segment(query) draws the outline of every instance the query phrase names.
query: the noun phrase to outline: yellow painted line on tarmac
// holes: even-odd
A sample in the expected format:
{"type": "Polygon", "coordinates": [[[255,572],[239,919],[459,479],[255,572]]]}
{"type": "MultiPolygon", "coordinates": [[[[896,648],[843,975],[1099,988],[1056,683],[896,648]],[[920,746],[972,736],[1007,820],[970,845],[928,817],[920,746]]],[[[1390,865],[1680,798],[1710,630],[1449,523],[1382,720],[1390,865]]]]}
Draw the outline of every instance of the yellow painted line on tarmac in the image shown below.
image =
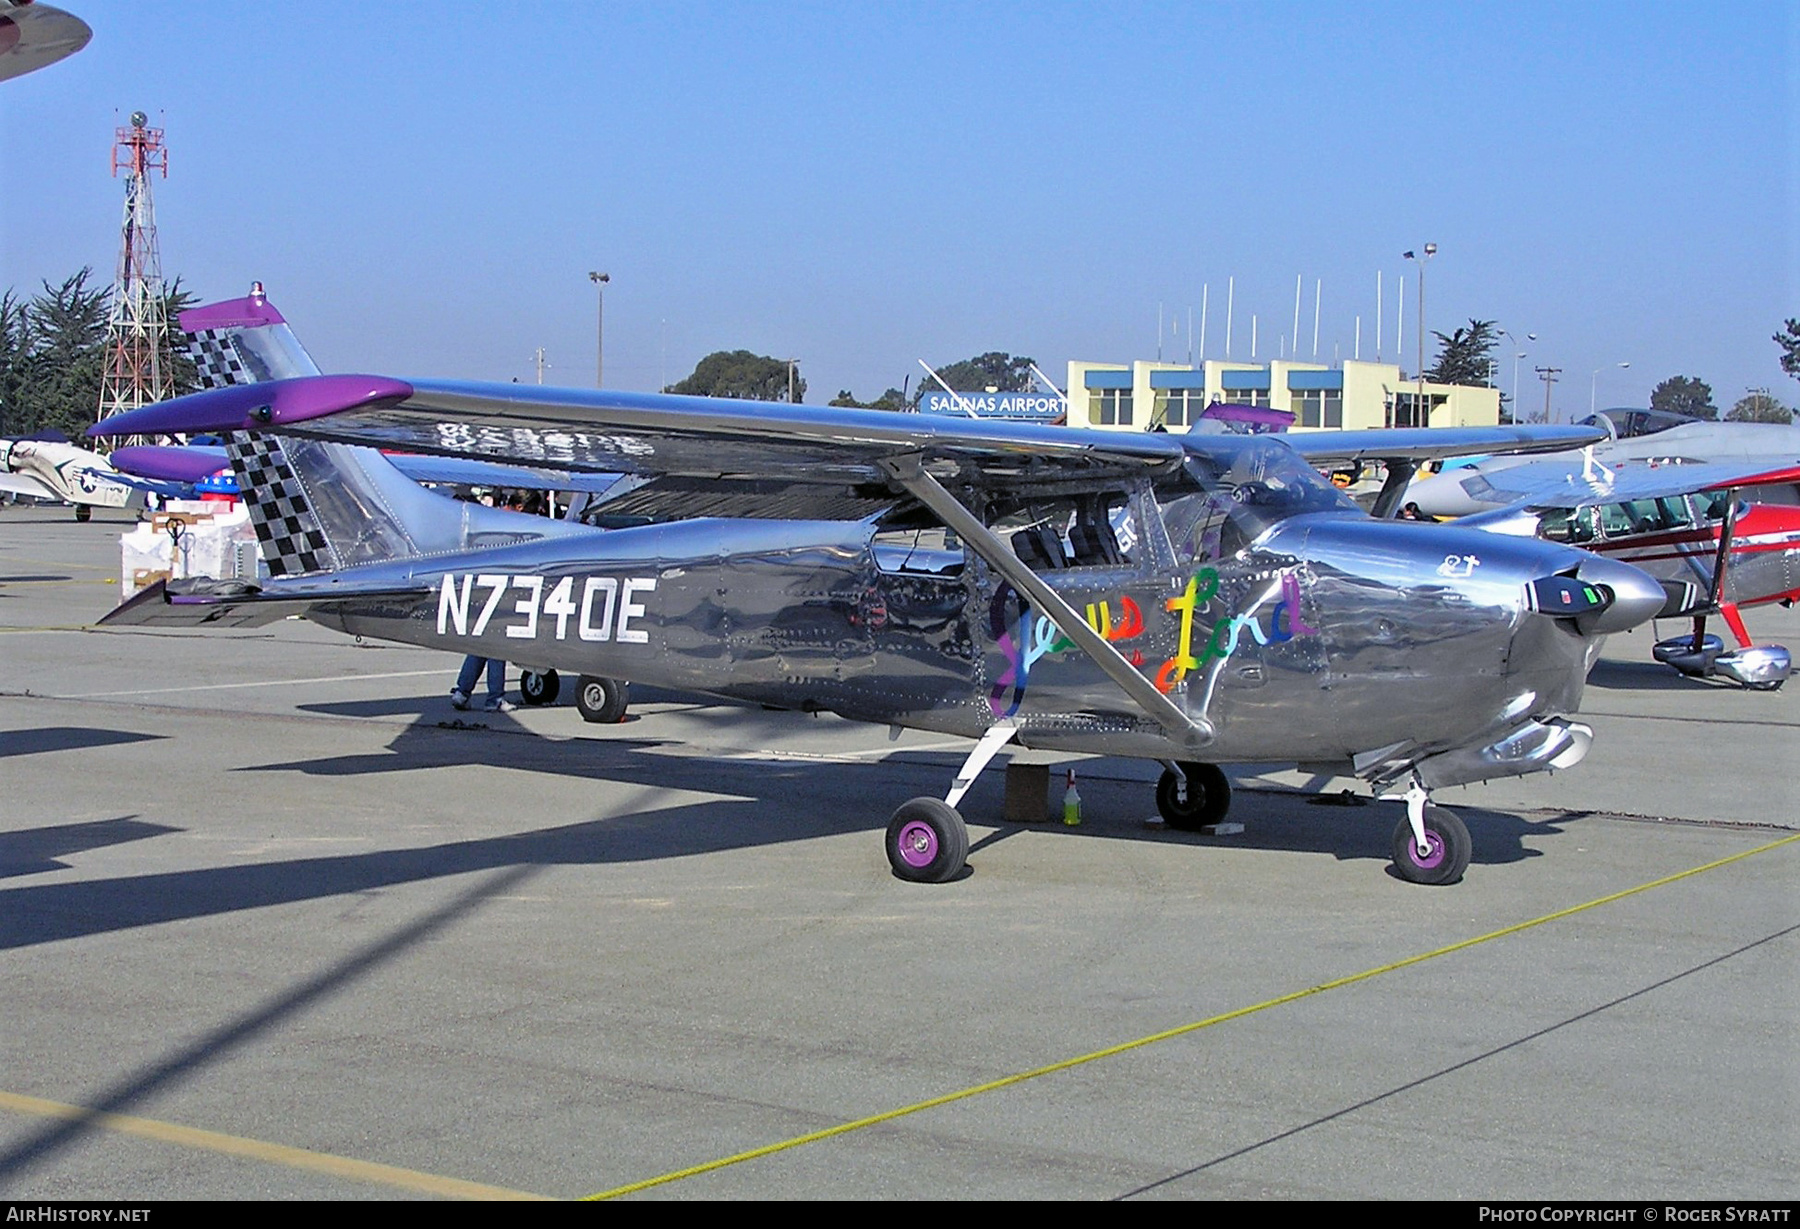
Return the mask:
{"type": "Polygon", "coordinates": [[[82,1122],[92,1127],[194,1149],[267,1162],[331,1176],[377,1184],[426,1195],[467,1200],[543,1200],[550,1197],[520,1191],[175,1124],[148,1118],[102,1112],[30,1096],[0,1092],[0,1108],[34,1116],[82,1122]]]}
{"type": "Polygon", "coordinates": [[[1658,888],[1800,841],[1800,832],[1775,841],[1558,911],[1383,965],[1096,1051],[785,1140],[586,1196],[588,1201],[612,1199],[839,1136],[1132,1051],[1344,987],[1560,920],[1658,888]]]}

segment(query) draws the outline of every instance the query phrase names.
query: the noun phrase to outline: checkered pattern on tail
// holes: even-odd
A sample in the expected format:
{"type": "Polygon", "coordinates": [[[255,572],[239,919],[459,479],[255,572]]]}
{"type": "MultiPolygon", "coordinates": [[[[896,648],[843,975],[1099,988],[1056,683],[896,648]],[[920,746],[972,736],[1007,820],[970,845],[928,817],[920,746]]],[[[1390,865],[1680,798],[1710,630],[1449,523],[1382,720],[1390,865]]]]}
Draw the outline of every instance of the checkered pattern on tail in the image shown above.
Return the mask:
{"type": "Polygon", "coordinates": [[[216,328],[186,334],[186,349],[196,367],[202,387],[214,388],[257,382],[249,371],[234,341],[235,328],[216,328]]]}
{"type": "Polygon", "coordinates": [[[231,434],[226,449],[265,558],[272,576],[296,575],[335,568],[336,561],[303,486],[284,455],[279,437],[240,432],[231,434]]]}

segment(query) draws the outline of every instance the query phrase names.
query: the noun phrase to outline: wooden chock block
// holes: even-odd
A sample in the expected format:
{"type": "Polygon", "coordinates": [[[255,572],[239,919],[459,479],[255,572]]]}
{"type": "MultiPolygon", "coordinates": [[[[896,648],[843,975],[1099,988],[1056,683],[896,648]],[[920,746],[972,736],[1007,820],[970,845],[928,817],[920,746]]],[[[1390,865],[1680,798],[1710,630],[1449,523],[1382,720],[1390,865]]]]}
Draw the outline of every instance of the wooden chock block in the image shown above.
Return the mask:
{"type": "Polygon", "coordinates": [[[1006,821],[1017,823],[1042,823],[1048,820],[1050,772],[1047,764],[1009,761],[1006,767],[1004,817],[1006,821]]]}

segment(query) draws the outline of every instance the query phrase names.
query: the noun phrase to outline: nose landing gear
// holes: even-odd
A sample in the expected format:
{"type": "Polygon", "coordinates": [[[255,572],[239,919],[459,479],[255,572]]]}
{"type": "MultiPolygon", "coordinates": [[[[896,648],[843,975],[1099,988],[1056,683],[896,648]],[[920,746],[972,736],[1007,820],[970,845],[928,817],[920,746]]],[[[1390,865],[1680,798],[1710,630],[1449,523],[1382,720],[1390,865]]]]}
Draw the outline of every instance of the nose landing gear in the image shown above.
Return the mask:
{"type": "Polygon", "coordinates": [[[1397,874],[1410,882],[1428,885],[1448,885],[1461,879],[1470,861],[1472,845],[1466,826],[1454,812],[1431,803],[1428,792],[1415,780],[1406,796],[1407,815],[1395,828],[1392,845],[1393,863],[1397,874]]]}

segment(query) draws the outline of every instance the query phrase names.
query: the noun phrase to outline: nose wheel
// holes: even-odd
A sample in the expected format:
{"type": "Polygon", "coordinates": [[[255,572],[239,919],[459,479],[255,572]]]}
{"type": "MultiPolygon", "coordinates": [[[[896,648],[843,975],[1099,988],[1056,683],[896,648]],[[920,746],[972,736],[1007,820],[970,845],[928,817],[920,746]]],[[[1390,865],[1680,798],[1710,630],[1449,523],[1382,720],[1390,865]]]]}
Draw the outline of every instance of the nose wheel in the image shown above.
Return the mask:
{"type": "MultiPolygon", "coordinates": [[[[1467,828],[1455,812],[1421,800],[1416,832],[1414,816],[1410,814],[1397,825],[1392,840],[1392,857],[1396,873],[1406,881],[1428,885],[1448,885],[1461,879],[1470,861],[1472,846],[1467,828]]],[[[1410,812],[1416,805],[1409,794],[1408,805],[1410,812]]]]}

